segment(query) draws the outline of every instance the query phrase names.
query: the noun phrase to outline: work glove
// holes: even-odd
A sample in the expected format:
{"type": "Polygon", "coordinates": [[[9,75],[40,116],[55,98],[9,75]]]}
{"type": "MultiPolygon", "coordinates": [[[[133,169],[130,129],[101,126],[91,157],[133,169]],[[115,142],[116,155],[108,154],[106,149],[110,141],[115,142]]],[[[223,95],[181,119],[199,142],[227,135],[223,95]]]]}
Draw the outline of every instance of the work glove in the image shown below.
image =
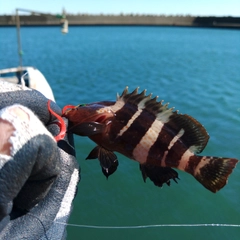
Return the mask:
{"type": "MultiPolygon", "coordinates": [[[[61,126],[57,125],[55,116],[49,112],[48,105],[48,99],[43,96],[40,92],[22,86],[0,81],[0,239],[64,239],[66,236],[66,225],[70,215],[72,206],[72,202],[76,193],[77,184],[79,180],[79,167],[75,158],[75,152],[72,135],[68,134],[61,140],[57,142],[54,137],[59,134],[61,126]]],[[[61,110],[53,101],[49,105],[56,114],[61,115],[61,110]]],[[[66,125],[69,123],[64,119],[66,125]]]]}

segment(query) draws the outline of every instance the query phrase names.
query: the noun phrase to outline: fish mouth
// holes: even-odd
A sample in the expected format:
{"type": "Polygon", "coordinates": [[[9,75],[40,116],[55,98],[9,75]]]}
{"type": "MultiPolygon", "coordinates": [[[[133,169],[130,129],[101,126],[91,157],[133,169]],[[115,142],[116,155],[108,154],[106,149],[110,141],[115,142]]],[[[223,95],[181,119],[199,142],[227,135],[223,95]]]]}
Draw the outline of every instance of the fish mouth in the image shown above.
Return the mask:
{"type": "Polygon", "coordinates": [[[105,121],[107,117],[104,115],[99,117],[94,121],[101,123],[105,121]]]}
{"type": "Polygon", "coordinates": [[[96,122],[103,123],[107,122],[105,121],[108,120],[114,117],[115,115],[113,111],[112,112],[111,108],[107,107],[99,109],[95,112],[97,113],[96,115],[96,119],[94,121],[96,122]]]}
{"type": "Polygon", "coordinates": [[[114,116],[111,114],[103,114],[99,116],[96,116],[96,120],[95,118],[94,122],[102,123],[105,123],[111,121],[111,120],[114,116]]]}

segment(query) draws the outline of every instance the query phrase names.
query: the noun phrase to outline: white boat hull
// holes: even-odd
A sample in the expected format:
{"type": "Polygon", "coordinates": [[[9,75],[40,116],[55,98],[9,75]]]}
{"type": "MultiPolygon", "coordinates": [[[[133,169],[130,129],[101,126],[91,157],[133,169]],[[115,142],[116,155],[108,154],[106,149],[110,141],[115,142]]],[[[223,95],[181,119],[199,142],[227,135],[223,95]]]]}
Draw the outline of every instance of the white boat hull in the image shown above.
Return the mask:
{"type": "Polygon", "coordinates": [[[4,69],[0,70],[0,80],[6,81],[17,84],[22,84],[21,79],[23,79],[26,86],[33,89],[37,90],[42,93],[45,97],[52,100],[53,101],[55,101],[55,99],[51,88],[43,74],[37,69],[33,67],[18,67],[16,68],[12,68],[4,69]]]}

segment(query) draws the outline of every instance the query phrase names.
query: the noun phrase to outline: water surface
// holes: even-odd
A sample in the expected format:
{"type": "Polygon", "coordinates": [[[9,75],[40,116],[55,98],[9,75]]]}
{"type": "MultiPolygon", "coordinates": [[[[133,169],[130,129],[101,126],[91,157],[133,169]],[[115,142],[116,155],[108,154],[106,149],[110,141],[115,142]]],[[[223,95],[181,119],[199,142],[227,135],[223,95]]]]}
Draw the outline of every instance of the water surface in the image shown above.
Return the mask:
{"type": "MultiPolygon", "coordinates": [[[[240,34],[239,30],[168,27],[70,27],[67,35],[60,35],[60,27],[23,27],[21,31],[25,65],[36,66],[45,76],[52,86],[57,102],[60,106],[106,100],[115,100],[117,92],[121,93],[127,84],[132,92],[137,86],[168,102],[182,113],[187,113],[200,121],[206,128],[210,135],[210,140],[202,155],[222,156],[240,158],[240,34]]],[[[240,164],[233,172],[226,187],[216,194],[211,193],[203,187],[191,176],[183,172],[178,172],[181,179],[178,184],[173,182],[170,187],[165,186],[161,189],[155,187],[151,181],[143,182],[138,164],[118,154],[120,165],[116,173],[106,180],[101,171],[98,160],[88,162],[84,160],[95,144],[86,138],[75,137],[78,161],[81,167],[81,180],[69,223],[83,225],[118,226],[128,226],[162,224],[182,224],[215,223],[240,224],[240,164]]],[[[167,227],[132,229],[97,229],[74,227],[68,226],[68,239],[136,239],[140,240],[151,239],[240,239],[240,227],[167,227]]],[[[0,42],[1,49],[0,62],[1,69],[18,65],[15,28],[0,28],[1,37],[0,42]]]]}

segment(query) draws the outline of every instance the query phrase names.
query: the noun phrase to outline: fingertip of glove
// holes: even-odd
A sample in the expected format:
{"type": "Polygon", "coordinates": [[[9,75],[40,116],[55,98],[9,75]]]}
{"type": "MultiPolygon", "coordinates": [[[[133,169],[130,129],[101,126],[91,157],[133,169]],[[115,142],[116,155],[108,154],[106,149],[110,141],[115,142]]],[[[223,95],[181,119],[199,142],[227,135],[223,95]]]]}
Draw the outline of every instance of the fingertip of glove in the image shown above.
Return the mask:
{"type": "MultiPolygon", "coordinates": [[[[38,135],[42,135],[43,134],[48,136],[55,141],[51,133],[47,130],[43,124],[33,112],[29,109],[23,106],[18,104],[13,105],[5,108],[0,111],[0,119],[11,124],[13,129],[12,130],[11,135],[8,142],[12,144],[11,151],[12,151],[11,155],[14,155],[15,150],[16,151],[27,142],[34,137],[38,135]]],[[[6,129],[5,127],[4,132],[6,129]]]]}

